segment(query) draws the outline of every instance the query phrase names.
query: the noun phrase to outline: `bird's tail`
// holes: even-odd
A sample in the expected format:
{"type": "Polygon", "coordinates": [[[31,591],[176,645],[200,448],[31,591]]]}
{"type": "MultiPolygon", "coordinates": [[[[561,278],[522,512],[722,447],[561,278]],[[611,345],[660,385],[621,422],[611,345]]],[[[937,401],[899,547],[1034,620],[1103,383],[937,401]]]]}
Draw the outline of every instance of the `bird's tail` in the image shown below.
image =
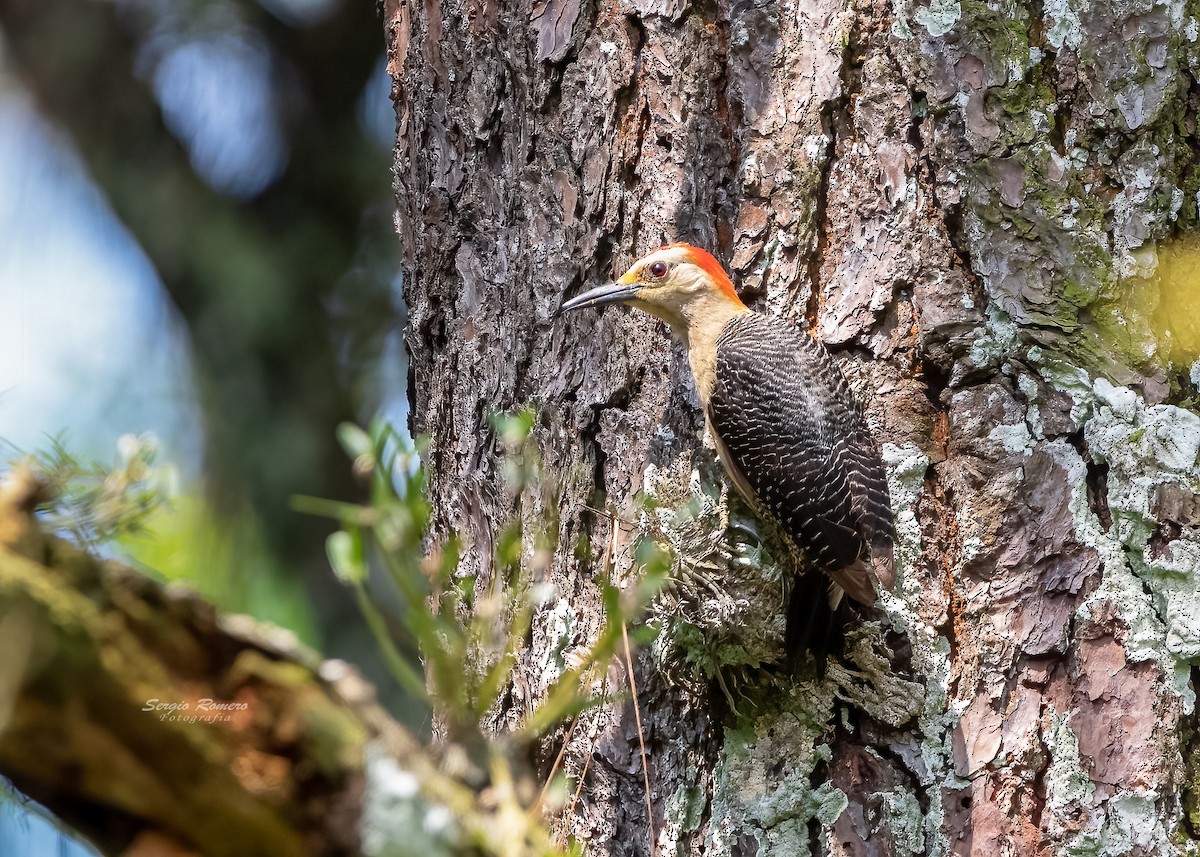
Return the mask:
{"type": "Polygon", "coordinates": [[[851,601],[837,584],[833,583],[823,574],[809,573],[798,576],[794,581],[788,604],[785,643],[788,662],[794,667],[798,665],[805,652],[811,652],[816,662],[819,674],[823,676],[829,656],[840,657],[844,652],[846,625],[853,617],[854,609],[851,601]]]}

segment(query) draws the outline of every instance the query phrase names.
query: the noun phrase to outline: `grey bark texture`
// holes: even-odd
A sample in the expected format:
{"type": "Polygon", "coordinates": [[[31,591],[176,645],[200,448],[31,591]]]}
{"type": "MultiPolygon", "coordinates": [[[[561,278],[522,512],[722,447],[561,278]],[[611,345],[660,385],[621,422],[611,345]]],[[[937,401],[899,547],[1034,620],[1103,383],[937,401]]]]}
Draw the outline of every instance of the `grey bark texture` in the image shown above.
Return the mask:
{"type": "MultiPolygon", "coordinates": [[[[683,544],[693,559],[706,536],[719,574],[753,559],[724,531],[741,513],[724,507],[683,352],[657,321],[622,309],[552,318],[564,298],[619,274],[634,258],[668,241],[689,240],[718,254],[752,307],[793,320],[831,347],[863,401],[887,462],[898,528],[896,597],[850,641],[854,655],[821,678],[786,680],[752,668],[759,630],[721,639],[731,622],[682,611],[712,659],[685,649],[679,623],[636,658],[658,854],[1002,855],[1195,853],[1200,819],[1194,680],[1200,657],[1200,418],[1186,406],[1200,377],[1170,341],[1175,320],[1161,312],[1160,255],[1197,221],[1197,6],[1171,0],[1076,2],[805,0],[795,2],[384,0],[398,124],[396,183],[408,305],[412,428],[431,437],[428,465],[438,528],[465,541],[465,571],[488,583],[498,525],[518,515],[559,520],[552,586],[494,728],[518,724],[567,659],[599,628],[601,553],[577,550],[581,537],[611,550],[621,577],[636,534],[657,529],[638,496],[693,498],[714,526],[683,544]],[[489,411],[535,407],[535,439],[558,492],[515,496],[506,488],[489,411]]],[[[615,666],[599,687],[613,702],[583,716],[567,747],[565,769],[583,782],[579,804],[550,823],[588,843],[588,854],[651,854],[637,737],[624,674],[615,666]]],[[[740,627],[771,618],[771,598],[743,597],[723,615],[740,627]]],[[[551,759],[566,735],[555,734],[544,752],[551,759]]]]}

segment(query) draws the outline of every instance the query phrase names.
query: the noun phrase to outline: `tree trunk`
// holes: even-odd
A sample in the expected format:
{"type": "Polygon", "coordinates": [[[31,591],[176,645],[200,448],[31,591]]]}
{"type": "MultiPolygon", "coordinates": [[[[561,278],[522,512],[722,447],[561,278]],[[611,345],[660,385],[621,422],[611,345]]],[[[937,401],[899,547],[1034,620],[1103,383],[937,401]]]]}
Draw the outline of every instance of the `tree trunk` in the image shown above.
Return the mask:
{"type": "MultiPolygon", "coordinates": [[[[655,528],[638,495],[702,499],[714,472],[683,351],[652,318],[619,310],[552,318],[564,298],[619,274],[636,256],[675,239],[706,246],[724,260],[753,308],[793,319],[829,346],[863,399],[889,468],[898,531],[896,596],[854,638],[850,663],[794,683],[728,654],[757,636],[664,612],[660,641],[638,653],[636,672],[647,751],[654,834],[648,830],[637,728],[624,674],[614,668],[602,688],[615,701],[583,716],[569,738],[564,768],[583,783],[579,803],[552,824],[590,843],[589,854],[1154,854],[1183,852],[1200,824],[1200,788],[1192,665],[1200,662],[1199,417],[1182,406],[1197,384],[1178,309],[1197,280],[1163,278],[1170,237],[1197,224],[1196,10],[1175,4],[829,0],[739,2],[384,0],[398,117],[397,188],[408,303],[413,431],[430,435],[429,477],[440,532],[464,539],[464,572],[487,581],[499,525],[517,514],[558,520],[553,586],[493,726],[518,723],[569,655],[600,627],[599,559],[577,551],[580,536],[611,547],[620,578],[636,534],[655,528]],[[551,500],[507,490],[489,411],[535,407],[535,440],[560,492],[551,500]],[[701,646],[688,650],[686,627],[697,627],[701,646]]],[[[727,572],[739,548],[726,539],[712,553],[727,572]]],[[[567,735],[558,732],[543,749],[551,760],[567,735]]]]}

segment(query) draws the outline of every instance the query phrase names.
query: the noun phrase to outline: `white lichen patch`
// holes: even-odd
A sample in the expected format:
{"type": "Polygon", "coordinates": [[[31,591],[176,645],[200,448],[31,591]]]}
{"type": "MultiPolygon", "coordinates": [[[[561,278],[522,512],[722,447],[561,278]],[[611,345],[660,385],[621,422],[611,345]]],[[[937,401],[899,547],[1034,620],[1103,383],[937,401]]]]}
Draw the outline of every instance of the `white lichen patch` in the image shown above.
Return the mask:
{"type": "Polygon", "coordinates": [[[1016,379],[1018,388],[1026,400],[1026,424],[1031,439],[1044,440],[1045,436],[1044,426],[1042,422],[1040,406],[1036,403],[1039,395],[1037,382],[1029,374],[1019,374],[1016,379]]]}
{"type": "Polygon", "coordinates": [[[1126,561],[1124,547],[1114,530],[1106,532],[1089,505],[1086,489],[1086,464],[1076,449],[1064,440],[1056,440],[1043,447],[1066,472],[1071,491],[1069,504],[1075,524],[1075,534],[1080,541],[1096,550],[1105,569],[1100,585],[1079,609],[1079,616],[1085,620],[1091,617],[1093,611],[1109,602],[1120,604],[1122,619],[1129,630],[1126,648],[1131,660],[1142,660],[1155,657],[1162,647],[1162,629],[1147,595],[1126,561]]]}
{"type": "Polygon", "coordinates": [[[678,854],[681,838],[699,828],[707,802],[705,790],[695,784],[696,778],[685,778],[677,790],[667,798],[663,811],[663,820],[661,828],[657,832],[657,854],[678,854]]]}
{"type": "Polygon", "coordinates": [[[1169,544],[1163,554],[1149,561],[1143,573],[1162,600],[1162,617],[1166,625],[1166,647],[1175,657],[1190,664],[1200,663],[1200,546],[1195,541],[1175,540],[1169,544]]]}
{"type": "Polygon", "coordinates": [[[924,814],[915,795],[901,790],[883,794],[881,804],[881,825],[891,833],[894,857],[912,857],[912,855],[923,854],[925,849],[924,814]]]}
{"type": "MultiPolygon", "coordinates": [[[[921,619],[914,608],[922,594],[920,579],[910,571],[920,557],[922,549],[920,528],[916,513],[929,463],[928,457],[912,444],[899,445],[884,443],[881,454],[889,472],[889,487],[895,519],[897,583],[895,593],[882,593],[881,606],[897,629],[906,628],[911,645],[914,673],[924,680],[924,694],[917,714],[918,732],[920,736],[919,764],[915,758],[908,764],[923,788],[960,789],[963,784],[953,772],[953,737],[955,725],[961,712],[948,702],[951,669],[949,641],[921,619]]],[[[941,800],[930,801],[930,811],[921,820],[922,841],[928,846],[926,852],[936,857],[949,853],[949,844],[942,829],[944,812],[941,800]]],[[[903,756],[906,750],[894,747],[903,756]]]]}
{"type": "MultiPolygon", "coordinates": [[[[1164,205],[1159,201],[1165,192],[1170,193],[1172,176],[1164,171],[1163,154],[1158,145],[1147,141],[1142,141],[1123,153],[1118,160],[1117,169],[1124,186],[1123,192],[1115,196],[1112,202],[1113,240],[1117,276],[1126,279],[1147,279],[1154,275],[1158,263],[1155,245],[1147,236],[1162,235],[1174,217],[1171,203],[1164,205]]],[[[1116,102],[1132,129],[1147,121],[1145,113],[1148,109],[1140,86],[1133,85],[1115,94],[1116,102]]]]}
{"type": "MultiPolygon", "coordinates": [[[[973,340],[968,357],[969,361],[976,366],[989,366],[997,364],[1011,350],[1017,334],[1017,326],[1008,315],[993,302],[989,302],[985,315],[985,332],[973,340]]],[[[973,240],[980,244],[984,238],[981,232],[977,237],[973,235],[973,240]]]]}
{"type": "Polygon", "coordinates": [[[1072,6],[1069,0],[1048,0],[1043,7],[1044,19],[1046,23],[1046,39],[1055,49],[1061,49],[1064,45],[1071,48],[1078,48],[1082,41],[1083,34],[1078,13],[1072,6]]]}
{"type": "Polygon", "coordinates": [[[542,688],[549,688],[567,668],[566,653],[573,642],[578,628],[578,616],[568,599],[560,597],[553,599],[553,604],[544,620],[540,625],[551,640],[545,648],[541,663],[540,679],[542,688]]]}
{"type": "MultiPolygon", "coordinates": [[[[1160,532],[1161,496],[1193,497],[1200,493],[1200,416],[1172,405],[1149,405],[1133,391],[1099,378],[1088,387],[1081,383],[1081,371],[1042,366],[1043,376],[1074,398],[1073,414],[1082,417],[1087,453],[1093,462],[1107,464],[1104,496],[1112,525],[1102,525],[1086,493],[1087,462],[1069,442],[1057,439],[1043,447],[1066,471],[1071,490],[1070,505],[1076,538],[1098,551],[1103,567],[1102,581],[1079,608],[1077,622],[1102,621],[1115,608],[1125,631],[1123,642],[1128,662],[1155,661],[1186,712],[1195,707],[1188,666],[1200,659],[1200,541],[1185,527],[1171,541],[1151,547],[1151,537],[1160,532]]],[[[1048,807],[1054,810],[1050,822],[1066,829],[1060,819],[1070,819],[1076,806],[1087,813],[1083,830],[1061,846],[1064,856],[1178,853],[1170,839],[1158,793],[1149,788],[1121,789],[1102,800],[1082,766],[1076,737],[1068,722],[1052,711],[1042,734],[1052,760],[1047,775],[1048,807]]]]}
{"type": "Polygon", "coordinates": [[[726,730],[724,743],[714,773],[711,820],[705,853],[718,857],[740,853],[739,842],[748,837],[757,840],[759,857],[811,857],[808,826],[814,820],[826,828],[834,823],[849,803],[845,794],[827,782],[814,789],[810,777],[819,762],[830,760],[830,749],[822,743],[833,712],[833,697],[828,683],[805,683],[791,687],[771,712],[759,716],[751,724],[726,730]]]}
{"type": "Polygon", "coordinates": [[[1084,770],[1078,747],[1078,738],[1069,723],[1069,717],[1060,715],[1053,706],[1048,706],[1043,723],[1042,739],[1047,749],[1050,759],[1045,776],[1048,806],[1051,810],[1047,832],[1060,840],[1067,832],[1060,820],[1073,810],[1090,806],[1095,790],[1095,786],[1084,770]]]}
{"type": "Polygon", "coordinates": [[[421,796],[418,779],[400,767],[383,749],[373,744],[368,744],[365,753],[366,784],[360,826],[361,852],[368,857],[440,857],[459,853],[453,817],[447,808],[431,805],[421,796]]]}
{"type": "Polygon", "coordinates": [[[1006,451],[1027,453],[1031,449],[1032,437],[1028,425],[1023,423],[997,425],[988,433],[988,439],[999,443],[1006,451]]]}
{"type": "Polygon", "coordinates": [[[906,16],[898,14],[894,16],[891,32],[894,38],[903,41],[907,41],[913,39],[913,34],[906,21],[906,16]]]}
{"type": "MultiPolygon", "coordinates": [[[[1173,672],[1172,658],[1189,658],[1200,651],[1200,602],[1196,601],[1197,545],[1186,537],[1173,543],[1169,558],[1145,562],[1148,541],[1157,524],[1151,509],[1160,486],[1173,485],[1188,493],[1200,490],[1200,416],[1170,405],[1147,406],[1133,391],[1098,378],[1087,393],[1082,393],[1077,385],[1059,386],[1091,414],[1084,424],[1084,434],[1092,460],[1107,463],[1107,505],[1113,522],[1107,533],[1089,506],[1085,485],[1086,463],[1075,449],[1062,440],[1046,444],[1046,449],[1067,471],[1072,490],[1070,504],[1079,540],[1097,550],[1105,566],[1101,585],[1080,608],[1080,615],[1086,619],[1097,606],[1109,601],[1120,605],[1122,619],[1130,630],[1126,646],[1131,661],[1154,659],[1173,672]],[[1143,584],[1148,584],[1153,596],[1147,595],[1143,584]],[[1168,645],[1168,626],[1173,639],[1168,645]]],[[[1184,699],[1192,696],[1186,682],[1176,683],[1176,689],[1184,699]]]]}
{"type": "MultiPolygon", "coordinates": [[[[1108,442],[1110,465],[1123,467],[1132,477],[1146,470],[1145,464],[1154,464],[1154,471],[1167,471],[1166,474],[1146,473],[1146,478],[1158,483],[1167,474],[1188,478],[1198,478],[1197,460],[1200,455],[1200,416],[1184,409],[1169,405],[1142,407],[1138,398],[1134,410],[1113,411],[1120,419],[1111,421],[1100,419],[1089,436],[1101,443],[1108,442]],[[1115,441],[1124,441],[1118,447],[1115,441]]],[[[1110,386],[1101,379],[1096,386],[1098,397],[1103,404],[1110,402],[1101,392],[1101,385],[1110,386]]]]}
{"type": "Polygon", "coordinates": [[[1058,360],[1048,359],[1042,349],[1036,346],[1029,349],[1027,355],[1029,362],[1037,367],[1040,374],[1056,389],[1067,394],[1072,402],[1070,413],[1071,422],[1081,426],[1090,416],[1095,397],[1092,391],[1092,382],[1087,372],[1081,368],[1058,360]]]}
{"type": "Polygon", "coordinates": [[[1156,805],[1158,797],[1154,792],[1139,793],[1127,792],[1111,798],[1107,803],[1107,817],[1098,832],[1085,833],[1074,842],[1062,849],[1063,857],[1122,857],[1133,854],[1173,855],[1179,852],[1170,842],[1156,805]]]}
{"type": "Polygon", "coordinates": [[[1157,524],[1153,515],[1153,502],[1160,486],[1173,485],[1184,491],[1194,492],[1200,488],[1200,416],[1178,407],[1167,405],[1148,406],[1129,389],[1116,387],[1099,378],[1093,388],[1096,398],[1093,418],[1085,427],[1085,437],[1093,457],[1109,464],[1107,500],[1113,519],[1113,529],[1123,545],[1143,554],[1149,537],[1157,524]]]}
{"type": "Polygon", "coordinates": [[[913,602],[919,595],[918,587],[922,584],[911,574],[911,569],[919,558],[922,550],[920,528],[916,515],[917,504],[930,459],[912,443],[899,446],[890,442],[883,444],[881,454],[889,476],[889,491],[894,518],[895,535],[894,550],[895,554],[896,590],[906,601],[913,602]]]}
{"type": "Polygon", "coordinates": [[[931,36],[937,38],[950,32],[961,18],[962,12],[959,0],[932,0],[929,6],[917,7],[913,16],[918,23],[925,27],[931,36]]]}

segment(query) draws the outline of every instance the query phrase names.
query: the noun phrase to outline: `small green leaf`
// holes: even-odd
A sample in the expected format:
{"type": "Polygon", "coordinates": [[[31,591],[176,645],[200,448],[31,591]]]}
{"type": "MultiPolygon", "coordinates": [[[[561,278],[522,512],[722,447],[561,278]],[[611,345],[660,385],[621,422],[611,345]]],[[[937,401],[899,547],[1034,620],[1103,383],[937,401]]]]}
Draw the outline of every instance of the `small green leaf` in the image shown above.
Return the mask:
{"type": "Polygon", "coordinates": [[[338,425],[336,431],[337,438],[343,449],[351,459],[357,459],[362,456],[375,456],[376,446],[370,435],[355,423],[343,422],[338,425]]]}
{"type": "Polygon", "coordinates": [[[363,558],[362,541],[360,535],[343,530],[331,534],[326,541],[327,554],[334,571],[343,582],[353,585],[358,585],[364,582],[367,576],[367,569],[363,558]]]}
{"type": "Polygon", "coordinates": [[[628,632],[629,637],[632,644],[638,647],[644,646],[654,641],[659,635],[661,631],[661,626],[655,622],[646,624],[629,627],[628,632]]]}

